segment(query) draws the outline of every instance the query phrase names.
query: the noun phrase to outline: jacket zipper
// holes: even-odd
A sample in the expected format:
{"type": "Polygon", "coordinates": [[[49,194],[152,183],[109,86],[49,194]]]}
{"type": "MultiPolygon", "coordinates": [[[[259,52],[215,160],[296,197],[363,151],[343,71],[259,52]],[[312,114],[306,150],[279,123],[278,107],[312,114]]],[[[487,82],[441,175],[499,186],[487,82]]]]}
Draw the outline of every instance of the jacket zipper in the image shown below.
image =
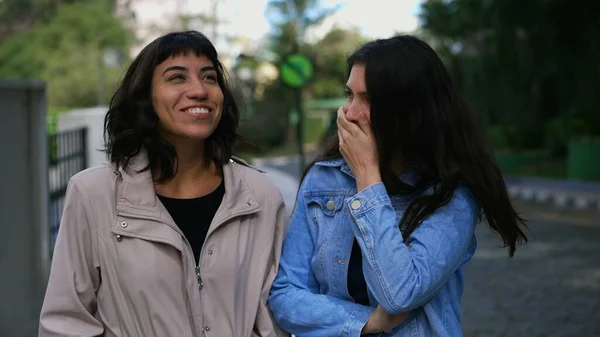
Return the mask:
{"type": "MultiPolygon", "coordinates": [[[[193,252],[191,252],[191,246],[189,242],[178,227],[172,225],[168,223],[157,217],[134,214],[122,211],[118,214],[125,217],[143,220],[150,220],[159,222],[164,224],[175,230],[184,240],[185,244],[186,256],[194,256],[193,252]]],[[[190,308],[191,319],[194,324],[193,336],[196,337],[198,336],[197,326],[196,319],[195,320],[196,314],[195,309],[191,302],[191,298],[189,293],[187,290],[186,292],[188,299],[188,304],[190,308]]],[[[188,271],[188,263],[184,263],[184,273],[187,279],[188,271]]],[[[196,275],[198,275],[198,269],[200,268],[196,267],[196,275]]],[[[198,277],[198,285],[200,285],[199,275],[198,277]]]]}
{"type": "Polygon", "coordinates": [[[203,286],[203,284],[201,278],[200,271],[200,267],[198,266],[195,267],[197,279],[199,288],[199,290],[202,290],[203,286]]]}
{"type": "MultiPolygon", "coordinates": [[[[202,303],[202,292],[203,284],[201,276],[201,262],[204,255],[204,251],[209,238],[214,232],[214,230],[208,233],[203,243],[198,261],[198,265],[196,267],[196,275],[197,277],[200,297],[202,303]]],[[[222,219],[214,225],[217,227],[226,222],[234,218],[250,214],[251,214],[255,211],[240,211],[242,212],[233,213],[222,219]]],[[[201,328],[202,332],[204,336],[207,336],[206,329],[205,331],[206,325],[201,328]]],[[[206,320],[203,313],[203,321],[206,322],[206,320]]]]}
{"type": "MultiPolygon", "coordinates": [[[[144,220],[153,220],[164,224],[170,227],[176,231],[184,240],[187,252],[187,256],[195,256],[192,251],[190,255],[191,247],[189,242],[178,227],[170,224],[157,217],[139,215],[121,211],[116,213],[122,216],[132,218],[144,220]]],[[[195,317],[195,309],[192,303],[189,292],[187,290],[187,286],[186,287],[186,291],[191,318],[191,320],[193,323],[193,329],[192,333],[193,337],[198,337],[198,329],[195,317]]],[[[117,180],[122,178],[121,172],[115,168],[113,173],[117,176],[117,180]]],[[[188,270],[188,263],[184,263],[184,273],[187,279],[188,270]]],[[[196,273],[198,276],[199,287],[201,283],[199,276],[199,269],[200,268],[196,267],[196,273]]],[[[119,239],[120,235],[116,237],[119,239]]],[[[118,187],[116,189],[118,192],[118,187]]]]}
{"type": "MultiPolygon", "coordinates": [[[[153,220],[164,224],[172,228],[183,237],[185,243],[187,254],[188,256],[194,256],[193,251],[190,255],[190,251],[192,251],[190,243],[178,227],[170,224],[157,217],[146,215],[133,214],[131,213],[120,211],[119,215],[126,217],[144,220],[153,220]]],[[[197,283],[202,302],[202,292],[203,284],[201,276],[201,260],[204,255],[204,249],[208,240],[209,236],[207,236],[202,246],[200,256],[198,260],[198,264],[195,268],[197,283]]],[[[255,211],[242,211],[236,213],[230,214],[226,217],[220,220],[215,226],[219,226],[225,222],[237,217],[245,215],[251,214],[255,211]]],[[[194,329],[193,333],[194,337],[198,337],[198,327],[195,320],[195,310],[188,293],[188,304],[190,308],[192,316],[192,320],[194,323],[194,329]]],[[[205,326],[200,327],[200,328],[204,336],[206,336],[205,326]]],[[[184,263],[184,274],[187,275],[187,263],[184,263]]],[[[206,320],[202,312],[203,321],[207,321],[206,320]]]]}

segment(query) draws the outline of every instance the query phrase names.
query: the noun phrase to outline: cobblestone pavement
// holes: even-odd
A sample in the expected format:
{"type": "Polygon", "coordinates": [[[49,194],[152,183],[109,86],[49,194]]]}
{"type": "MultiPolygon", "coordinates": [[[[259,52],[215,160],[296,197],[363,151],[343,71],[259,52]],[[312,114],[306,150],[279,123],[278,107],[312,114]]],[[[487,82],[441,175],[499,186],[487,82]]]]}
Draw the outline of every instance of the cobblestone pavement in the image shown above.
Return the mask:
{"type": "Polygon", "coordinates": [[[486,224],[478,226],[478,251],[467,267],[463,300],[463,329],[465,337],[495,336],[520,336],[535,337],[564,336],[600,337],[600,212],[561,212],[532,205],[522,205],[518,207],[528,220],[530,243],[518,248],[514,258],[508,260],[506,250],[501,247],[500,237],[489,230],[486,224]]]}

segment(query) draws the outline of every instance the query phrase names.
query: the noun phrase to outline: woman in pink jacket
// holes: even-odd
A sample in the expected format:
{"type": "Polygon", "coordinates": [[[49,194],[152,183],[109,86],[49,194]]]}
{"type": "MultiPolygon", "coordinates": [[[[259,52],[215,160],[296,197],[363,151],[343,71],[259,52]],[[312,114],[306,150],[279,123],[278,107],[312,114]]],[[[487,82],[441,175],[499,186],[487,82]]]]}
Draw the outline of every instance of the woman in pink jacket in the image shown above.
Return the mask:
{"type": "Polygon", "coordinates": [[[112,100],[105,121],[109,163],[85,170],[72,178],[67,191],[64,211],[53,257],[51,273],[41,314],[39,336],[181,337],[204,336],[287,336],[278,328],[267,305],[267,297],[278,267],[284,229],[284,204],[280,193],[261,172],[232,157],[232,148],[237,137],[238,111],[214,47],[204,35],[190,31],[167,34],[150,43],[133,61],[112,100]]]}

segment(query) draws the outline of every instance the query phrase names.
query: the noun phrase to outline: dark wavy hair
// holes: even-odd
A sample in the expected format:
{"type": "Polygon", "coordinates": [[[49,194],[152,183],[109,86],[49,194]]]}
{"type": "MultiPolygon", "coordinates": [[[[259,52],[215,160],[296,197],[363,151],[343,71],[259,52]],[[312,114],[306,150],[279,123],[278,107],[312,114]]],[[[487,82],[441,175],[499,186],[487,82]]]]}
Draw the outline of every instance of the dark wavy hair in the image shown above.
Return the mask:
{"type": "Polygon", "coordinates": [[[238,137],[239,111],[227,82],[225,69],[219,60],[216,49],[206,36],[196,31],[171,32],[158,38],[142,50],[129,67],[123,79],[111,100],[104,122],[105,136],[105,150],[109,155],[111,161],[119,167],[126,169],[131,158],[138,154],[142,149],[146,150],[150,162],[143,170],[151,169],[158,182],[164,182],[172,179],[177,171],[177,155],[173,146],[159,134],[159,120],[152,105],[151,95],[153,72],[157,66],[168,58],[191,52],[204,56],[211,60],[217,71],[217,82],[223,93],[224,99],[222,115],[219,123],[212,135],[207,139],[203,155],[207,165],[213,162],[221,167],[231,158],[234,145],[238,137]]]}
{"type": "MultiPolygon", "coordinates": [[[[451,200],[459,184],[466,185],[482,205],[480,220],[486,219],[490,228],[501,236],[511,258],[517,245],[528,241],[522,229],[526,221],[518,215],[512,206],[503,177],[487,145],[476,119],[435,51],[426,43],[413,36],[404,35],[367,42],[347,59],[348,75],[353,65],[364,65],[366,86],[371,104],[371,122],[378,152],[383,183],[390,194],[417,194],[400,221],[399,227],[404,229],[404,236],[408,237],[424,219],[451,200]],[[403,182],[399,175],[406,170],[410,170],[420,177],[420,182],[413,186],[403,182]],[[430,195],[419,193],[432,186],[434,191],[430,195]]],[[[302,180],[316,161],[341,158],[337,132],[326,143],[320,155],[304,169],[302,180]]]]}

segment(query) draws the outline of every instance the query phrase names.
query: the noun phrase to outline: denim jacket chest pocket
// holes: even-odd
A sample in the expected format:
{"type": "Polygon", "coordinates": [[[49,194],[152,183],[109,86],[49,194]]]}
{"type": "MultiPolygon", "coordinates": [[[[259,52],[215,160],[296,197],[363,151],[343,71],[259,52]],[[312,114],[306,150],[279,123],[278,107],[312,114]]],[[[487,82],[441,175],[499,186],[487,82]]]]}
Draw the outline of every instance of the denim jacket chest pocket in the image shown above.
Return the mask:
{"type": "MultiPolygon", "coordinates": [[[[307,192],[305,195],[308,219],[312,228],[315,247],[311,263],[314,274],[321,287],[321,292],[331,292],[338,293],[341,274],[338,275],[340,267],[347,267],[332,263],[333,260],[339,260],[340,251],[345,251],[344,238],[348,238],[352,236],[352,231],[347,227],[348,216],[344,210],[345,200],[352,194],[333,191],[319,191],[317,192],[307,192]]],[[[348,247],[348,255],[350,248],[348,247]]]]}
{"type": "Polygon", "coordinates": [[[340,223],[340,216],[343,212],[344,200],[349,197],[349,195],[336,192],[307,192],[306,196],[308,215],[309,213],[317,232],[317,243],[321,243],[327,240],[327,239],[336,226],[340,223]]]}

